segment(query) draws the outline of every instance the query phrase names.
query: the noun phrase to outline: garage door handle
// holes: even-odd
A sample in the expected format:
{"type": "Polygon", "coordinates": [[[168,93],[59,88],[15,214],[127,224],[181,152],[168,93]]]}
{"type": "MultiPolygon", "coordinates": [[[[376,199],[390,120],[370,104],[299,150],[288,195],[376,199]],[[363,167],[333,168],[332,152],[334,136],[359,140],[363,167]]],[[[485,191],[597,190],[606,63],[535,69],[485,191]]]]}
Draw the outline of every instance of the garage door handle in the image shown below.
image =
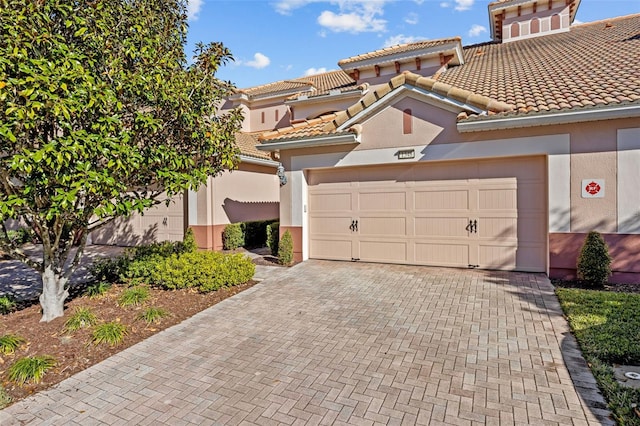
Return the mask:
{"type": "Polygon", "coordinates": [[[352,220],[350,227],[349,227],[352,232],[357,232],[358,228],[358,220],[352,220]]]}
{"type": "Polygon", "coordinates": [[[471,232],[477,233],[477,220],[474,220],[473,223],[472,230],[471,232]]]}
{"type": "Polygon", "coordinates": [[[358,220],[355,220],[355,229],[354,229],[357,233],[358,229],[358,220]]]}

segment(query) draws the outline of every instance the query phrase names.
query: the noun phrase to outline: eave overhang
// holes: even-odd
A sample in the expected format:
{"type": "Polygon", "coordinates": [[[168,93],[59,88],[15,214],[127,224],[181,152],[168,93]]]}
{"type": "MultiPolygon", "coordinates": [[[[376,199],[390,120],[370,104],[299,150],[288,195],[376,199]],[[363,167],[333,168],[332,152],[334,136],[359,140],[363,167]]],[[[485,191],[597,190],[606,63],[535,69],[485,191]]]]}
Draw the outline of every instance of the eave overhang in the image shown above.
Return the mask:
{"type": "MultiPolygon", "coordinates": [[[[254,157],[241,154],[238,157],[242,163],[246,163],[256,165],[272,167],[277,168],[279,164],[279,162],[268,159],[254,157]]],[[[260,149],[258,145],[256,148],[260,149]]]]}
{"type": "Polygon", "coordinates": [[[276,151],[292,149],[331,146],[356,144],[360,144],[360,134],[356,132],[350,132],[334,135],[323,135],[287,140],[281,140],[278,142],[266,143],[256,146],[257,149],[263,151],[276,151]]]}
{"type": "Polygon", "coordinates": [[[460,133],[464,133],[482,131],[489,131],[520,128],[567,124],[615,119],[633,118],[640,117],[640,104],[628,104],[567,111],[551,112],[531,113],[520,116],[487,116],[482,118],[470,119],[462,121],[457,123],[457,128],[460,133]]]}

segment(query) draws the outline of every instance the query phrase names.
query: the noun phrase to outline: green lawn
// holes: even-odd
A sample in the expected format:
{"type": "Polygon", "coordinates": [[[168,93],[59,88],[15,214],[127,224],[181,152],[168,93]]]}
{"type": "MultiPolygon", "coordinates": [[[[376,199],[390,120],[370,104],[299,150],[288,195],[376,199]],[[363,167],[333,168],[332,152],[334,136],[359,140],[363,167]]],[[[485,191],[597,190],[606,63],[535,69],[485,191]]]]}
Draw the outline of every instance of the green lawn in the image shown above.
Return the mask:
{"type": "Polygon", "coordinates": [[[621,425],[640,425],[640,418],[632,410],[637,403],[640,410],[640,390],[633,390],[619,385],[614,377],[612,364],[621,364],[640,365],[640,294],[620,293],[590,290],[559,288],[556,291],[565,314],[579,343],[585,358],[589,364],[601,390],[607,400],[616,420],[621,425]]]}

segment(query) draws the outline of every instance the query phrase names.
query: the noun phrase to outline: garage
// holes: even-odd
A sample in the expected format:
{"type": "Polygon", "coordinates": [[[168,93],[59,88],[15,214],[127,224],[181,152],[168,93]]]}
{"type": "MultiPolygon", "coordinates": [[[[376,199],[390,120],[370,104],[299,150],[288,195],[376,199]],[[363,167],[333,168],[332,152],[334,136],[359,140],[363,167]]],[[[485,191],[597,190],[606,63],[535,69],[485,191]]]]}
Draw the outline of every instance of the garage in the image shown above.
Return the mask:
{"type": "Polygon", "coordinates": [[[180,195],[175,197],[168,205],[164,202],[167,196],[161,196],[161,203],[145,211],[144,215],[135,213],[128,218],[118,218],[111,223],[91,234],[93,244],[103,244],[125,246],[133,246],[139,244],[145,244],[162,241],[182,241],[185,229],[184,220],[185,214],[183,197],[180,195]]]}
{"type": "Polygon", "coordinates": [[[456,267],[545,272],[547,260],[547,202],[545,157],[517,157],[513,158],[475,161],[416,163],[402,165],[314,170],[307,171],[309,216],[309,258],[456,267]]]}

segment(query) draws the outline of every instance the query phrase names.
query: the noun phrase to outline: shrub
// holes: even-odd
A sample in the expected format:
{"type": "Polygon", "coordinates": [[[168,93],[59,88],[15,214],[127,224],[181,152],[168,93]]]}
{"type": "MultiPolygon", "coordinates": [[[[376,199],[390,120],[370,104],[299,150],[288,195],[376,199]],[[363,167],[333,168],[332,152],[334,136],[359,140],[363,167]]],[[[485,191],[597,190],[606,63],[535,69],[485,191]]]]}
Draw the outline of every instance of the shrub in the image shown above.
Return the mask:
{"type": "Polygon", "coordinates": [[[149,325],[153,323],[159,323],[163,317],[164,318],[168,316],[168,312],[163,309],[154,307],[149,307],[146,309],[137,316],[137,320],[143,320],[149,325]]]}
{"type": "Polygon", "coordinates": [[[77,330],[95,325],[98,321],[96,316],[90,309],[81,307],[77,307],[74,312],[74,313],[65,323],[63,329],[66,332],[72,332],[77,330]]]}
{"type": "Polygon", "coordinates": [[[102,324],[95,327],[92,336],[93,343],[97,345],[104,343],[115,346],[122,342],[127,333],[126,326],[116,321],[102,324]]]}
{"type": "Polygon", "coordinates": [[[216,290],[224,286],[234,286],[249,281],[255,272],[255,266],[248,257],[241,254],[225,254],[213,252],[194,252],[171,257],[162,260],[153,271],[151,280],[154,284],[167,289],[196,288],[202,292],[206,292],[216,290]]]}
{"type": "Polygon", "coordinates": [[[0,353],[7,355],[13,354],[21,345],[26,343],[26,339],[16,335],[8,334],[6,335],[0,336],[0,353]]]}
{"type": "Polygon", "coordinates": [[[104,281],[96,282],[88,285],[86,289],[84,294],[90,298],[97,298],[103,295],[110,289],[112,284],[104,281]]]}
{"type": "Polygon", "coordinates": [[[266,226],[266,237],[267,235],[266,245],[270,248],[272,256],[277,256],[278,252],[279,234],[279,222],[277,221],[270,224],[266,226]]]}
{"type": "Polygon", "coordinates": [[[14,244],[19,245],[23,245],[27,243],[35,241],[35,236],[33,232],[29,229],[25,228],[19,228],[19,229],[7,231],[7,235],[9,239],[13,241],[14,244]]]}
{"type": "Polygon", "coordinates": [[[17,360],[9,369],[9,379],[21,385],[28,382],[39,383],[46,372],[48,370],[56,365],[56,361],[53,357],[46,355],[41,356],[27,357],[17,360]]]}
{"type": "Polygon", "coordinates": [[[183,252],[194,252],[198,250],[198,248],[197,244],[195,240],[195,236],[193,230],[189,227],[185,233],[183,240],[182,247],[183,252]]]}
{"type": "Polygon", "coordinates": [[[127,256],[118,256],[114,258],[101,259],[94,262],[89,269],[94,280],[99,282],[114,283],[118,282],[122,273],[128,268],[130,261],[127,256]]]}
{"type": "Polygon", "coordinates": [[[118,300],[118,304],[123,307],[132,306],[137,306],[147,301],[150,297],[149,289],[147,287],[138,285],[130,288],[124,291],[118,300]]]}
{"type": "Polygon", "coordinates": [[[223,232],[223,248],[226,250],[233,250],[239,247],[244,246],[244,237],[241,224],[237,223],[235,224],[230,224],[226,226],[223,232]]]}
{"type": "Polygon", "coordinates": [[[12,402],[12,400],[8,393],[4,390],[3,386],[0,383],[0,410],[1,410],[7,406],[12,402]]]}
{"type": "Polygon", "coordinates": [[[292,237],[288,229],[282,236],[279,242],[278,253],[278,257],[280,264],[285,265],[290,265],[293,261],[293,244],[292,237]]]}
{"type": "Polygon", "coordinates": [[[9,296],[1,296],[0,299],[0,314],[7,314],[13,311],[16,307],[16,302],[9,296]]]}
{"type": "Polygon", "coordinates": [[[597,232],[591,231],[587,236],[583,245],[578,259],[577,266],[578,277],[582,280],[594,287],[606,284],[611,273],[611,258],[608,247],[601,235],[597,232]]]}

